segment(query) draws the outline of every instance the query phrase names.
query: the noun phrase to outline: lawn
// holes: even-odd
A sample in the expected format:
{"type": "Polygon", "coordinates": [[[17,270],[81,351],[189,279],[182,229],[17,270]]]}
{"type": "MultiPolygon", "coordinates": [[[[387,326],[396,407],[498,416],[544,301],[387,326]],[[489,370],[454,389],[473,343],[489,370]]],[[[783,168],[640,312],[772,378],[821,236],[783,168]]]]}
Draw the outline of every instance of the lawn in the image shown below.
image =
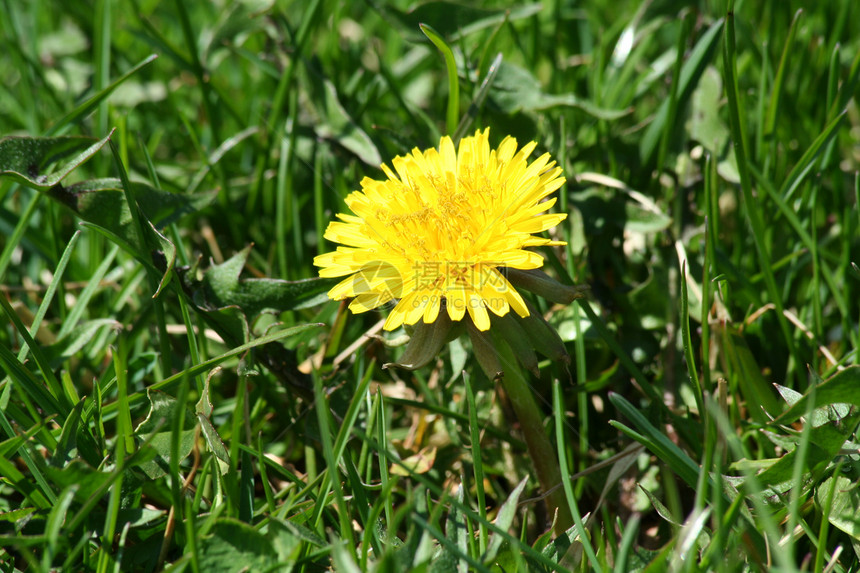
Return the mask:
{"type": "Polygon", "coordinates": [[[0,571],[434,571],[860,571],[860,86],[860,6],[854,1],[711,0],[487,2],[294,0],[66,2],[6,0],[0,19],[0,325],[0,571]]]}

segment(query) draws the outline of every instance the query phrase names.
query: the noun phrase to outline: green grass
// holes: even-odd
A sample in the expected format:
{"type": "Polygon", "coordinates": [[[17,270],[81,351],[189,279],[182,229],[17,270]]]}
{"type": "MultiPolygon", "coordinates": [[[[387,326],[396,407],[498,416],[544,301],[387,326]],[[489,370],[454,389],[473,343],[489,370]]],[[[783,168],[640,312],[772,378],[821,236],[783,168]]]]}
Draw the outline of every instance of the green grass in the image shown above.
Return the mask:
{"type": "Polygon", "coordinates": [[[393,2],[260,1],[205,3],[101,0],[90,6],[72,2],[5,2],[0,20],[0,136],[21,136],[0,141],[0,369],[0,571],[434,571],[860,571],[860,367],[860,108],[860,8],[853,1],[547,2],[515,6],[393,2]],[[543,493],[508,391],[485,376],[466,336],[445,345],[436,359],[414,372],[381,368],[404,352],[373,337],[380,312],[355,315],[323,295],[331,283],[315,279],[314,256],[334,248],[321,237],[346,195],[397,154],[437,145],[441,134],[468,134],[488,125],[494,143],[509,134],[552,154],[568,176],[557,207],[570,216],[556,231],[568,246],[544,251],[551,275],[590,287],[589,297],[566,306],[532,300],[560,333],[572,360],[567,368],[545,359],[529,383],[565,479],[560,490],[543,493]],[[573,526],[552,529],[554,504],[573,526]]]}

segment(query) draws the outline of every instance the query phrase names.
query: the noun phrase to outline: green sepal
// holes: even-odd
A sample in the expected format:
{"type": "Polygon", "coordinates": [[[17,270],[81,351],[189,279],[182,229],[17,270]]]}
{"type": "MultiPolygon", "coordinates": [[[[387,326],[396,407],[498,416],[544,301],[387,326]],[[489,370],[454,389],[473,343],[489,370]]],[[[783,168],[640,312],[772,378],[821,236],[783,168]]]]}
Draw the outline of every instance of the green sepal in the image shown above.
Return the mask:
{"type": "Polygon", "coordinates": [[[465,322],[472,344],[474,354],[485,373],[492,380],[499,380],[504,374],[504,370],[492,336],[489,331],[480,331],[468,317],[465,322]]]}
{"type": "Polygon", "coordinates": [[[498,334],[507,342],[519,362],[537,377],[540,375],[537,356],[534,343],[528,335],[523,327],[522,322],[523,319],[514,313],[509,313],[503,316],[493,316],[491,320],[493,329],[497,329],[498,334]]]}
{"type": "Polygon", "coordinates": [[[552,302],[563,304],[568,304],[577,299],[586,297],[587,285],[577,286],[566,285],[557,281],[539,269],[521,270],[508,267],[505,271],[508,279],[515,287],[522,288],[552,302]]]}
{"type": "Polygon", "coordinates": [[[421,321],[416,324],[407,347],[397,362],[383,364],[383,368],[397,367],[409,370],[415,370],[424,366],[437,356],[441,349],[450,339],[449,335],[453,325],[446,311],[442,309],[435,321],[429,324],[421,321]]]}
{"type": "Polygon", "coordinates": [[[533,305],[526,301],[526,305],[529,310],[529,317],[516,317],[522,327],[531,346],[543,355],[554,361],[562,361],[567,364],[571,361],[563,341],[556,330],[548,323],[533,305]]]}

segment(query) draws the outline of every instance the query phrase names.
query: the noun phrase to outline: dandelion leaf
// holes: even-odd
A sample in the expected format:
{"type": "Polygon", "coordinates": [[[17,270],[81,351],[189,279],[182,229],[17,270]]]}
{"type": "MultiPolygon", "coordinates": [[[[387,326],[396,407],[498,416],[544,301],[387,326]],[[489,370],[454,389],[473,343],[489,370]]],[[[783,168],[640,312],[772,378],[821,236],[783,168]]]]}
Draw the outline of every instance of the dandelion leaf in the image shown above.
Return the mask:
{"type": "Polygon", "coordinates": [[[154,450],[156,455],[153,459],[142,464],[139,468],[151,479],[156,479],[169,473],[172,450],[172,440],[173,426],[177,421],[177,416],[184,416],[182,428],[179,439],[178,461],[181,461],[191,453],[194,441],[194,435],[197,422],[189,410],[181,407],[175,398],[162,392],[154,390],[150,390],[146,393],[150,403],[150,409],[148,415],[135,431],[135,436],[138,443],[146,443],[154,450]]]}
{"type": "Polygon", "coordinates": [[[854,365],[838,372],[822,383],[811,389],[801,398],[795,401],[791,407],[773,421],[778,424],[790,424],[806,414],[808,410],[834,404],[848,404],[860,406],[860,366],[854,365]]]}
{"type": "Polygon", "coordinates": [[[250,320],[265,310],[279,311],[297,310],[317,305],[329,300],[325,294],[336,282],[335,280],[315,278],[294,281],[266,278],[240,278],[252,247],[248,246],[220,265],[214,265],[204,272],[200,282],[187,277],[186,283],[196,303],[203,308],[213,310],[228,307],[238,307],[244,316],[250,320]]]}
{"type": "Polygon", "coordinates": [[[832,488],[833,496],[827,516],[829,522],[834,526],[849,535],[856,541],[860,541],[860,514],[857,509],[860,505],[860,490],[855,482],[844,476],[839,475],[828,478],[816,489],[815,500],[819,507],[826,507],[829,494],[832,488]]]}
{"type": "Polygon", "coordinates": [[[319,103],[320,121],[315,123],[316,134],[322,138],[333,140],[367,164],[377,168],[382,162],[382,158],[376,146],[366,132],[351,117],[338,99],[337,90],[331,82],[326,80],[317,99],[319,103]]]}
{"type": "Polygon", "coordinates": [[[278,553],[268,537],[250,525],[232,518],[219,518],[212,527],[210,535],[202,540],[199,557],[199,570],[214,573],[232,573],[238,571],[269,571],[278,561],[278,553]]]}
{"type": "Polygon", "coordinates": [[[615,110],[602,108],[586,100],[581,99],[572,93],[554,95],[543,92],[540,82],[530,71],[509,62],[502,62],[491,89],[489,98],[506,114],[514,114],[520,111],[540,111],[555,107],[575,107],[599,119],[608,120],[614,120],[628,114],[629,110],[615,110]]]}
{"type": "Polygon", "coordinates": [[[111,134],[100,140],[88,137],[76,136],[42,137],[12,136],[0,138],[0,177],[9,177],[27,186],[43,191],[49,189],[60,182],[72,171],[89,159],[109,141],[111,134]]]}
{"type": "MultiPolygon", "coordinates": [[[[684,109],[691,97],[694,90],[698,85],[706,69],[713,59],[722,36],[721,32],[725,22],[723,18],[715,22],[709,29],[702,34],[686,61],[683,63],[679,77],[677,90],[677,109],[684,109]]],[[[654,119],[648,127],[640,143],[640,153],[644,164],[650,162],[656,150],[662,135],[667,128],[666,123],[669,119],[670,98],[666,98],[658,110],[654,119]]]]}

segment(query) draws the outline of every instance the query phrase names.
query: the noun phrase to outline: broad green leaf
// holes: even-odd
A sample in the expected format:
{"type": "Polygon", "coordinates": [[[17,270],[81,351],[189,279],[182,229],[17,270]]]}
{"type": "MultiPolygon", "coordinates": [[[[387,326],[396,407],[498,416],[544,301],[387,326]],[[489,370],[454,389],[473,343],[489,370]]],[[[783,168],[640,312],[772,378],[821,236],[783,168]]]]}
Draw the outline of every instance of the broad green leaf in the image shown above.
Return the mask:
{"type": "Polygon", "coordinates": [[[106,329],[111,328],[117,330],[122,329],[122,324],[112,319],[96,319],[80,323],[54,343],[46,348],[45,353],[49,361],[56,367],[62,362],[75,355],[95,337],[106,329]]]}
{"type": "Polygon", "coordinates": [[[737,376],[739,388],[747,402],[747,407],[752,418],[761,423],[769,423],[768,413],[772,415],[780,410],[780,404],[770,385],[763,376],[754,355],[748,346],[743,336],[732,327],[727,325],[722,334],[723,347],[734,375],[737,376]]]}
{"type": "Polygon", "coordinates": [[[722,77],[715,67],[708,65],[691,97],[691,111],[686,126],[690,136],[717,157],[721,156],[731,133],[720,115],[720,100],[723,92],[722,77]]]}
{"type": "Polygon", "coordinates": [[[647,234],[660,232],[666,229],[671,225],[672,221],[671,217],[661,212],[656,211],[644,208],[636,202],[630,201],[625,202],[625,214],[624,227],[627,232],[635,232],[647,234]]]}
{"type": "Polygon", "coordinates": [[[74,459],[62,468],[46,467],[45,472],[54,487],[60,490],[70,487],[75,488],[75,498],[79,501],[85,501],[100,490],[106,484],[113,479],[112,473],[97,470],[79,459],[74,459]]]}
{"type": "MultiPolygon", "coordinates": [[[[827,423],[836,422],[845,417],[850,413],[850,409],[848,405],[843,403],[831,404],[821,408],[816,408],[809,417],[809,422],[816,427],[827,423]]],[[[803,398],[804,395],[792,389],[775,383],[774,386],[789,406],[792,406],[803,398]]]]}
{"type": "MultiPolygon", "coordinates": [[[[801,462],[805,473],[809,472],[816,473],[828,466],[850,438],[860,418],[860,414],[855,414],[842,419],[839,423],[825,424],[809,429],[809,438],[810,446],[804,458],[801,462]]],[[[783,483],[791,479],[798,452],[797,448],[793,449],[757,476],[762,483],[772,486],[783,483]]]]}
{"type": "Polygon", "coordinates": [[[381,155],[371,139],[363,129],[352,119],[339,100],[335,86],[329,81],[325,79],[319,101],[321,117],[315,123],[315,130],[318,136],[325,139],[333,140],[354,154],[364,162],[377,168],[382,162],[381,155]]]}
{"type": "Polygon", "coordinates": [[[0,522],[14,523],[31,515],[37,511],[37,509],[33,507],[23,507],[21,508],[4,512],[0,511],[0,522]]]}
{"type": "Polygon", "coordinates": [[[717,171],[725,180],[736,184],[740,183],[740,179],[734,147],[728,146],[730,131],[720,114],[721,102],[723,91],[723,78],[714,66],[708,65],[690,99],[690,113],[686,128],[692,139],[699,142],[706,149],[718,160],[717,171]]]}
{"type": "Polygon", "coordinates": [[[197,305],[196,310],[205,318],[208,323],[218,334],[223,339],[229,343],[244,343],[251,340],[251,328],[245,315],[239,307],[235,306],[229,306],[221,308],[211,309],[204,306],[197,305]]]}
{"type": "MultiPolygon", "coordinates": [[[[310,323],[295,326],[271,333],[235,347],[218,356],[209,359],[194,365],[184,370],[166,378],[152,385],[151,389],[161,390],[174,387],[183,379],[187,377],[193,377],[211,370],[229,358],[245,353],[251,349],[273,343],[313,327],[321,327],[323,323],[310,323]]],[[[143,395],[138,392],[129,396],[129,403],[135,403],[141,400],[143,395]]],[[[116,408],[116,402],[105,405],[104,412],[114,412],[116,408]]],[[[279,346],[282,353],[286,351],[283,346],[279,346]]]]}
{"type": "Polygon", "coordinates": [[[171,272],[175,266],[177,254],[175,245],[168,239],[150,222],[146,221],[147,229],[151,240],[156,248],[151,251],[152,256],[157,268],[163,272],[157,289],[153,296],[157,296],[169,282],[173,275],[171,272]]]}
{"type": "MultiPolygon", "coordinates": [[[[110,230],[132,244],[139,245],[137,237],[131,229],[131,215],[123,192],[121,180],[114,178],[89,180],[63,188],[51,189],[50,196],[70,208],[82,219],[110,230]]],[[[161,228],[177,221],[185,215],[192,213],[209,205],[217,195],[217,191],[197,194],[191,196],[166,192],[140,182],[131,182],[135,200],[146,218],[154,225],[161,228]]]]}
{"type": "Polygon", "coordinates": [[[184,415],[184,422],[179,441],[179,461],[183,460],[191,453],[194,443],[196,420],[188,409],[184,408],[180,411],[178,402],[172,396],[156,390],[148,389],[147,394],[150,404],[150,410],[146,418],[135,430],[135,438],[138,443],[148,442],[149,446],[157,453],[154,459],[144,462],[139,468],[151,479],[155,479],[169,473],[170,468],[172,429],[175,417],[179,415],[184,415]]]}
{"type": "Polygon", "coordinates": [[[819,408],[826,405],[839,404],[849,404],[860,407],[860,366],[855,365],[841,370],[825,381],[807,392],[803,397],[799,399],[787,410],[773,421],[774,424],[790,424],[806,414],[809,408],[819,408]],[[810,405],[810,400],[814,402],[810,405]]]}
{"type": "Polygon", "coordinates": [[[630,110],[612,110],[600,108],[592,103],[581,99],[571,93],[557,95],[547,94],[543,92],[539,81],[526,69],[508,62],[501,62],[490,92],[490,97],[501,109],[505,114],[514,114],[520,111],[539,111],[561,106],[575,107],[599,119],[614,120],[628,114],[630,110]]]}
{"type": "Polygon", "coordinates": [[[76,458],[82,458],[93,467],[97,467],[102,461],[98,446],[86,426],[82,422],[81,414],[87,401],[86,398],[79,401],[72,410],[64,422],[59,441],[50,462],[53,466],[62,467],[76,458]]]}
{"type": "Polygon", "coordinates": [[[332,279],[321,279],[315,278],[296,281],[288,281],[277,279],[241,279],[240,276],[251,248],[250,245],[222,264],[213,266],[204,273],[202,281],[187,280],[186,285],[198,306],[207,309],[220,309],[230,306],[239,307],[244,315],[250,319],[265,310],[283,311],[301,309],[329,300],[325,294],[337,281],[332,279]]]}
{"type": "Polygon", "coordinates": [[[860,505],[860,491],[856,483],[844,476],[833,476],[826,480],[816,488],[815,501],[820,508],[824,508],[829,491],[833,487],[833,498],[827,518],[830,523],[856,540],[860,542],[860,513],[858,509],[860,505]],[[835,479],[836,484],[832,483],[835,479]]]}
{"type": "Polygon", "coordinates": [[[221,518],[217,519],[206,537],[200,540],[199,559],[200,570],[212,573],[235,573],[239,571],[264,571],[278,562],[278,554],[269,538],[248,524],[231,518],[221,518]]]}
{"type": "Polygon", "coordinates": [[[246,37],[258,30],[265,29],[268,19],[265,15],[274,6],[274,0],[245,0],[225,4],[218,22],[211,33],[206,50],[205,59],[209,59],[215,51],[234,44],[241,45],[246,37]]]}
{"type": "Polygon", "coordinates": [[[574,321],[579,321],[579,335],[585,337],[587,340],[594,337],[594,331],[591,327],[590,321],[580,313],[574,312],[574,307],[571,305],[560,309],[550,317],[550,324],[557,332],[562,341],[567,342],[571,342],[575,340],[577,335],[577,329],[574,321]]]}
{"type": "Polygon", "coordinates": [[[119,510],[117,519],[118,523],[128,524],[130,528],[140,527],[144,527],[164,518],[166,513],[165,510],[144,507],[142,508],[124,508],[119,510]]]}
{"type": "Polygon", "coordinates": [[[762,434],[775,445],[782,448],[787,452],[791,451],[797,446],[798,438],[795,436],[787,436],[766,430],[761,430],[762,434]]]}
{"type": "Polygon", "coordinates": [[[663,520],[673,525],[680,527],[682,524],[677,521],[672,515],[670,510],[647,488],[639,484],[640,490],[645,494],[652,506],[663,520]]]}
{"type": "Polygon", "coordinates": [[[670,302],[665,293],[669,292],[668,278],[665,272],[651,272],[643,282],[637,285],[628,293],[627,298],[640,327],[647,330],[665,329],[668,314],[667,307],[670,302]]]}
{"type": "MultiPolygon", "coordinates": [[[[574,544],[579,542],[578,524],[575,524],[569,528],[561,535],[547,543],[541,550],[542,555],[553,562],[567,567],[572,570],[569,556],[572,550],[580,549],[579,554],[581,557],[581,545],[577,548],[574,544]]],[[[583,516],[584,521],[588,519],[589,513],[583,516]]],[[[551,535],[552,529],[546,534],[551,535]]]]}
{"type": "MultiPolygon", "coordinates": [[[[684,63],[681,69],[677,94],[677,109],[684,109],[705,70],[712,60],[721,36],[720,35],[724,25],[724,20],[720,19],[713,24],[699,39],[689,57],[684,63]]],[[[643,163],[648,163],[656,150],[663,132],[671,127],[665,125],[668,119],[670,104],[668,97],[662,103],[653,120],[647,129],[640,142],[640,152],[643,163]]]]}
{"type": "MultiPolygon", "coordinates": [[[[496,519],[494,523],[501,531],[507,532],[513,523],[518,505],[519,498],[524,490],[529,477],[522,479],[517,486],[511,493],[499,509],[496,519]]],[[[498,532],[493,532],[488,541],[487,549],[481,559],[484,563],[491,562],[496,556],[509,535],[503,535],[498,532]]]]}
{"type": "MultiPolygon", "coordinates": [[[[340,573],[361,573],[361,570],[356,562],[352,552],[347,547],[346,543],[341,541],[333,544],[331,548],[334,569],[340,573]]],[[[421,570],[418,567],[413,569],[421,570]]]]}
{"type": "Polygon", "coordinates": [[[209,388],[210,378],[207,378],[204,384],[204,388],[196,407],[197,420],[201,427],[203,436],[210,450],[215,456],[222,476],[230,470],[230,459],[227,450],[216,429],[211,422],[210,419],[213,409],[210,399],[210,395],[209,388]]]}
{"type": "Polygon", "coordinates": [[[802,398],[802,394],[792,389],[778,384],[774,384],[774,386],[789,406],[792,406],[802,398]]]}
{"type": "MultiPolygon", "coordinates": [[[[459,506],[451,504],[446,521],[445,537],[463,554],[468,554],[468,530],[465,517],[459,506]]],[[[445,561],[437,567],[435,559],[430,571],[456,571],[463,573],[468,573],[468,564],[465,560],[461,559],[450,550],[443,546],[441,550],[441,554],[437,556],[439,562],[445,561]]],[[[461,484],[457,490],[457,500],[461,506],[464,501],[464,490],[461,484]]]]}
{"type": "Polygon", "coordinates": [[[430,573],[457,573],[458,569],[457,567],[458,561],[456,557],[443,546],[438,549],[436,553],[431,559],[429,569],[430,573]]]}
{"type": "Polygon", "coordinates": [[[327,542],[305,526],[297,522],[279,519],[272,515],[269,519],[273,522],[276,521],[293,536],[302,541],[310,544],[316,547],[325,547],[327,542]]]}
{"type": "Polygon", "coordinates": [[[72,171],[89,159],[108,142],[112,133],[100,140],[88,137],[74,136],[44,137],[8,136],[0,139],[0,177],[9,177],[27,186],[44,191],[53,187],[59,183],[72,171]],[[62,164],[54,165],[63,160],[62,164]]]}
{"type": "Polygon", "coordinates": [[[436,446],[428,446],[423,448],[417,453],[402,459],[399,463],[393,464],[389,471],[392,475],[407,476],[415,474],[420,474],[428,472],[432,468],[436,458],[437,450],[436,446]]]}
{"type": "Polygon", "coordinates": [[[293,530],[285,526],[281,521],[274,519],[270,519],[267,526],[266,535],[271,542],[279,561],[284,565],[277,570],[286,573],[292,570],[292,565],[297,559],[302,546],[302,538],[295,534],[293,530]]]}
{"type": "Polygon", "coordinates": [[[108,178],[89,180],[66,188],[55,187],[48,190],[51,197],[67,206],[90,226],[131,253],[146,264],[155,264],[162,275],[157,293],[161,290],[172,275],[169,271],[175,266],[176,248],[155,226],[164,226],[177,220],[182,216],[207,205],[214,199],[216,192],[186,196],[164,192],[143,183],[134,182],[129,185],[142,214],[143,233],[147,236],[143,241],[140,237],[119,179],[108,178]]]}
{"type": "Polygon", "coordinates": [[[51,188],[47,193],[54,199],[67,206],[93,228],[134,255],[145,264],[154,264],[162,274],[157,293],[162,290],[172,275],[170,271],[176,263],[176,247],[155,226],[165,226],[176,221],[184,215],[206,206],[215,198],[216,193],[203,193],[190,196],[162,191],[143,183],[130,183],[134,199],[140,208],[145,241],[141,239],[119,179],[108,178],[104,179],[93,179],[64,188],[59,186],[51,188]]]}

